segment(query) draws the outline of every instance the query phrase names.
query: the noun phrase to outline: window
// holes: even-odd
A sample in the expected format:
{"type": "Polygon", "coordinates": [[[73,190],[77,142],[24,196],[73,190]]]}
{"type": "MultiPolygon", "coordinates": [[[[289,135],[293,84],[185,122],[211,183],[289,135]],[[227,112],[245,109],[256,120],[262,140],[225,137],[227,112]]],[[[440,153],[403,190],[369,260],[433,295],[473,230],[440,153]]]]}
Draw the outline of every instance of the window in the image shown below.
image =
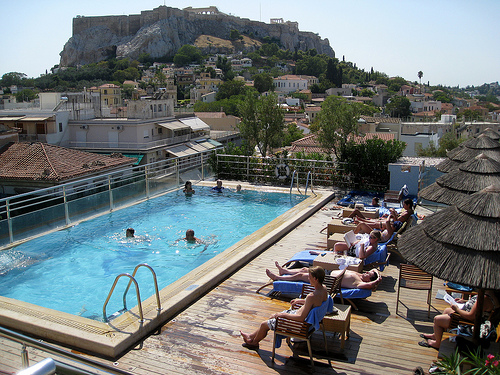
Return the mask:
{"type": "Polygon", "coordinates": [[[163,128],[158,128],[158,134],[162,134],[162,132],[163,128]]]}
{"type": "Polygon", "coordinates": [[[107,95],[107,90],[104,90],[104,95],[107,95]]]}
{"type": "Polygon", "coordinates": [[[62,132],[63,130],[63,124],[61,123],[59,123],[59,132],[62,132]]]}

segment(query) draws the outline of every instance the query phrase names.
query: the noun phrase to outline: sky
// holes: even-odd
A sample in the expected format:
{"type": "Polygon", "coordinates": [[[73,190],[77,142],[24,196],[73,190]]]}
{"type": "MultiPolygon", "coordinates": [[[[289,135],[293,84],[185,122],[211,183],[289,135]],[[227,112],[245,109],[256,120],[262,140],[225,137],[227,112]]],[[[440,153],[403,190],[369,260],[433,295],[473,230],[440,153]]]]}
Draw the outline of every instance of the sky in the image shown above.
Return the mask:
{"type": "Polygon", "coordinates": [[[317,0],[313,2],[292,0],[253,1],[227,0],[190,1],[144,0],[71,1],[49,0],[26,0],[22,1],[0,0],[0,22],[3,32],[0,41],[0,76],[9,72],[20,72],[34,78],[38,77],[60,62],[59,54],[72,34],[72,19],[78,15],[91,16],[139,14],[144,10],[150,10],[162,5],[176,8],[216,6],[223,13],[268,23],[272,17],[298,22],[299,30],[317,33],[323,38],[328,39],[338,58],[356,63],[357,67],[368,71],[372,68],[391,77],[399,76],[411,81],[418,81],[417,72],[423,71],[422,83],[433,85],[456,86],[464,87],[500,81],[500,28],[498,24],[500,0],[415,0],[317,0]]]}

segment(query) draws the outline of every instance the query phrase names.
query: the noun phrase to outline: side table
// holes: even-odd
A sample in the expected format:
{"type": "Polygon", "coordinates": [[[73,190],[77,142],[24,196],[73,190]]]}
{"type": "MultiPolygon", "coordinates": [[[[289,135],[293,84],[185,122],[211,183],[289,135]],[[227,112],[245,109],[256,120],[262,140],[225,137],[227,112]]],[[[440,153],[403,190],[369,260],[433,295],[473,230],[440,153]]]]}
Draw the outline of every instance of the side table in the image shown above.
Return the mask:
{"type": "Polygon", "coordinates": [[[349,336],[350,329],[351,307],[350,305],[333,305],[338,309],[338,314],[334,315],[328,315],[324,317],[323,322],[323,326],[325,331],[336,332],[340,333],[341,337],[341,350],[345,349],[344,348],[345,339],[349,336]]]}

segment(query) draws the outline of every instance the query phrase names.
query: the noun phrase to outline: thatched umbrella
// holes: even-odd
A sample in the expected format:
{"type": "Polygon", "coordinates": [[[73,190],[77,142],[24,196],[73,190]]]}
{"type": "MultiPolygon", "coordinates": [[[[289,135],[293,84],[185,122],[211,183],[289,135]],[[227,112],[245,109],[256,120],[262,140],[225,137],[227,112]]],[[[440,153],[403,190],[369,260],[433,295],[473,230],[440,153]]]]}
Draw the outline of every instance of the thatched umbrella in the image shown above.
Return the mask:
{"type": "Polygon", "coordinates": [[[490,128],[486,128],[486,129],[478,134],[478,136],[483,134],[496,141],[500,141],[500,134],[496,132],[492,129],[490,128]]]}
{"type": "Polygon", "coordinates": [[[491,185],[500,185],[500,162],[490,158],[484,154],[480,154],[470,161],[459,164],[457,169],[441,176],[432,184],[421,190],[418,195],[421,198],[430,201],[448,205],[454,204],[460,199],[483,189],[491,185]]]}
{"type": "Polygon", "coordinates": [[[459,164],[470,160],[482,153],[500,162],[500,143],[492,139],[486,135],[482,134],[475,138],[472,138],[447,153],[447,159],[436,166],[436,169],[442,172],[447,173],[457,168],[459,164]]]}
{"type": "Polygon", "coordinates": [[[421,224],[413,227],[406,231],[398,241],[398,249],[402,255],[408,262],[441,279],[477,288],[479,289],[477,310],[474,334],[475,339],[479,339],[479,328],[484,296],[484,289],[500,290],[500,184],[486,188],[463,199],[454,206],[448,207],[427,217],[421,224]]]}

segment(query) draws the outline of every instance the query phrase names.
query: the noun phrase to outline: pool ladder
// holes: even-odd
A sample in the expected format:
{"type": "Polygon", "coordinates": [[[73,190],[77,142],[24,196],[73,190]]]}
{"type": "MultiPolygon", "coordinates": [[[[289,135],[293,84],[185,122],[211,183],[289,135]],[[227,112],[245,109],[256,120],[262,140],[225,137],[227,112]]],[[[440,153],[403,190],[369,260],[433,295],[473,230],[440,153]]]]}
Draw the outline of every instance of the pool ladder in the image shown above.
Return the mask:
{"type": "Polygon", "coordinates": [[[156,274],[152,268],[152,267],[145,263],[142,263],[138,265],[137,264],[131,276],[129,273],[123,273],[117,276],[111,288],[107,298],[103,306],[103,318],[105,322],[109,322],[106,313],[106,307],[115,288],[118,281],[121,277],[127,277],[130,279],[128,284],[123,295],[123,310],[127,310],[126,303],[126,296],[129,289],[133,281],[135,286],[138,304],[139,310],[140,319],[139,321],[140,323],[144,322],[144,318],[143,314],[142,305],[139,288],[138,284],[135,278],[136,273],[140,267],[146,267],[151,271],[153,278],[155,289],[157,305],[157,311],[161,311],[161,306],[158,287],[156,274]]]}
{"type": "MultiPolygon", "coordinates": [[[[296,180],[296,183],[297,191],[301,194],[299,186],[298,172],[295,169],[292,174],[290,189],[290,194],[291,194],[293,187],[294,180],[296,180]]],[[[303,194],[307,195],[307,190],[309,185],[309,181],[311,181],[311,190],[316,197],[316,193],[313,191],[312,184],[312,172],[310,171],[309,170],[307,176],[306,180],[306,184],[305,193],[303,194]]]]}

